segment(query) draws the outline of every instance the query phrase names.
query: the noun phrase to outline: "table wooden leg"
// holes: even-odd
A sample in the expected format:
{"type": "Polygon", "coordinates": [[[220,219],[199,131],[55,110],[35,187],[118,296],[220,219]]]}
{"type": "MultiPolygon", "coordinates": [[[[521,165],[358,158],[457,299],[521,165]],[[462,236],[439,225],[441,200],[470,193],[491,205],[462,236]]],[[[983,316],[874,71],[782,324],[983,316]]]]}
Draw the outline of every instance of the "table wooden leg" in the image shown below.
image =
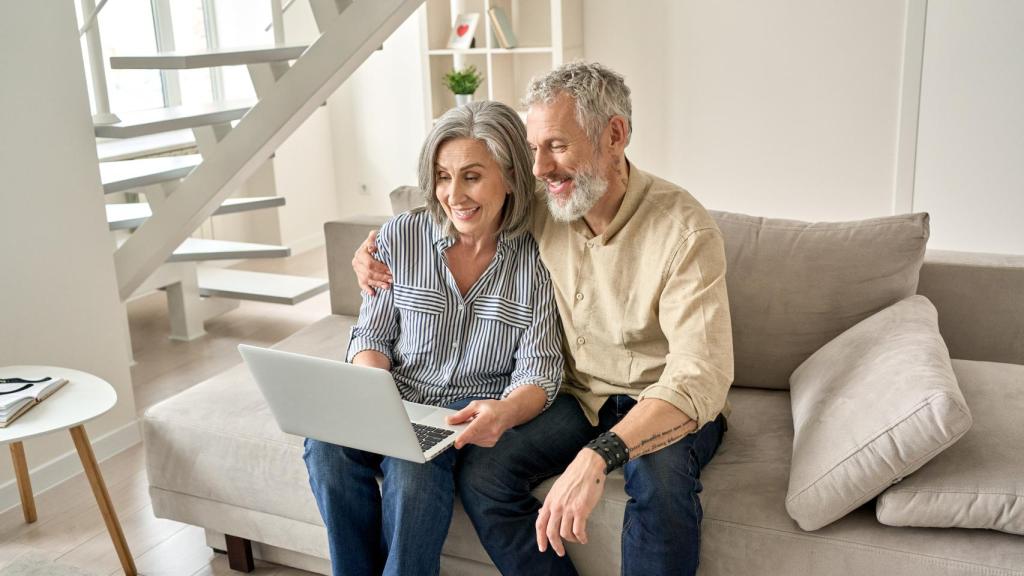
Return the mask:
{"type": "Polygon", "coordinates": [[[14,469],[17,481],[24,518],[27,523],[34,523],[37,519],[35,504],[23,445],[22,442],[12,442],[10,446],[14,469]]]}
{"type": "Polygon", "coordinates": [[[137,576],[137,571],[123,532],[110,498],[85,430],[83,426],[79,425],[69,429],[77,451],[81,460],[98,505],[126,576],[137,576]]]}

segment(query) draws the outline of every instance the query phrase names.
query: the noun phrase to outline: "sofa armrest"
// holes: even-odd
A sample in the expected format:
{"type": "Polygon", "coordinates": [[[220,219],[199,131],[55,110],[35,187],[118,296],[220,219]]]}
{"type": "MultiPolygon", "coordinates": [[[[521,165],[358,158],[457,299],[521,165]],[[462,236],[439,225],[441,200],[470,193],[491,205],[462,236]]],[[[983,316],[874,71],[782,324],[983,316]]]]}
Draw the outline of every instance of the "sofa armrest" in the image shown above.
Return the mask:
{"type": "Polygon", "coordinates": [[[940,331],[949,348],[951,357],[960,359],[1024,364],[1024,256],[1020,256],[929,250],[921,271],[918,293],[930,299],[938,310],[940,331]]]}
{"type": "Polygon", "coordinates": [[[353,255],[360,244],[364,241],[371,230],[377,230],[387,220],[387,216],[357,216],[344,221],[327,222],[324,226],[332,313],[345,316],[358,316],[361,303],[361,297],[357,281],[351,265],[353,255]]]}

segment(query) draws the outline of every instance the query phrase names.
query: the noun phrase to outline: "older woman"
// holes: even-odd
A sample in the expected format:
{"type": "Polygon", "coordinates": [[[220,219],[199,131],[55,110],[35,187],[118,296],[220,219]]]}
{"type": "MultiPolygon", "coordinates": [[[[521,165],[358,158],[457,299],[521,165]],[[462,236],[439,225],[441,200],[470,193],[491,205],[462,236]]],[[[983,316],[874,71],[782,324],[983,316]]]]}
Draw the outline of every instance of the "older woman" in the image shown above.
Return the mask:
{"type": "MultiPolygon", "coordinates": [[[[458,449],[468,444],[492,447],[506,430],[531,420],[556,398],[563,370],[558,319],[547,271],[540,262],[537,245],[528,233],[534,181],[524,125],[514,110],[497,102],[476,102],[450,111],[437,122],[421,149],[418,184],[425,193],[426,207],[396,216],[383,226],[378,237],[376,258],[391,267],[394,287],[372,298],[365,294],[348,352],[350,362],[391,370],[404,400],[458,409],[450,424],[471,422],[455,442],[458,449]]],[[[333,574],[438,574],[440,552],[450,524],[455,486],[454,471],[464,453],[451,449],[423,465],[307,439],[305,456],[310,482],[328,532],[333,574]],[[380,490],[375,477],[383,476],[380,490]]]]}

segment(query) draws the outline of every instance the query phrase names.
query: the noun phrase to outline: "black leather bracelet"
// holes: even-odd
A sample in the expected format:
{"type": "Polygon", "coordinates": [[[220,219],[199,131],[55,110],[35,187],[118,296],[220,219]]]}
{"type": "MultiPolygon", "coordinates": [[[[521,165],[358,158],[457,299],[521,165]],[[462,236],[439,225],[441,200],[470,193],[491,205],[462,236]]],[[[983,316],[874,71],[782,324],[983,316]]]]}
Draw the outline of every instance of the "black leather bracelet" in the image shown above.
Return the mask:
{"type": "Polygon", "coordinates": [[[598,453],[604,460],[606,464],[605,474],[609,473],[613,470],[622,466],[629,460],[629,449],[618,435],[613,432],[609,431],[598,436],[585,446],[591,449],[598,453]]]}

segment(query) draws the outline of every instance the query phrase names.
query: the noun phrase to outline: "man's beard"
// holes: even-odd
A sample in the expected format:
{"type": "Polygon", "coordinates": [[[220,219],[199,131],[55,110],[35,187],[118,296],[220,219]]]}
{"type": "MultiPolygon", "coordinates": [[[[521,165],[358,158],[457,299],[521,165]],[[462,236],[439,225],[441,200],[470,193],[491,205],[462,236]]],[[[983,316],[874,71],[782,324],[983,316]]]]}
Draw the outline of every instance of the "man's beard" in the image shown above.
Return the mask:
{"type": "Polygon", "coordinates": [[[588,166],[579,170],[572,178],[573,188],[571,193],[564,203],[560,203],[556,197],[550,194],[546,195],[549,212],[555,220],[562,222],[571,222],[581,218],[592,208],[593,208],[605,193],[608,187],[608,180],[598,175],[593,166],[588,166]]]}

